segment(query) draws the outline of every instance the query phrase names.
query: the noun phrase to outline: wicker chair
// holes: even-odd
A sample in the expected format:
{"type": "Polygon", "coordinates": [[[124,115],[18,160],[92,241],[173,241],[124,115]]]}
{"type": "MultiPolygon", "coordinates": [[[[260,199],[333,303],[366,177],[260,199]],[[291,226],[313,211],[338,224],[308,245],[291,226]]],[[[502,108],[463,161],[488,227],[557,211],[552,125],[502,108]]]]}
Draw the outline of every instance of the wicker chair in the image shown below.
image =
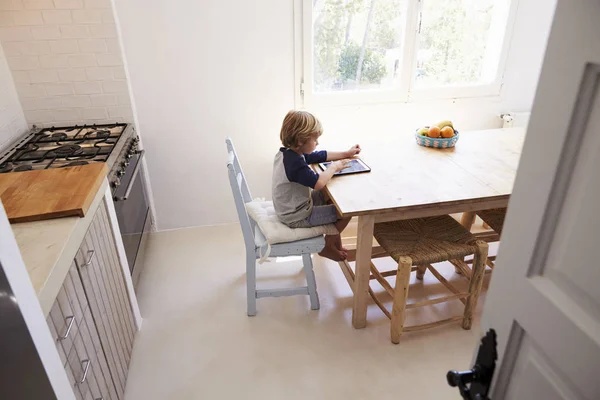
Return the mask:
{"type": "Polygon", "coordinates": [[[507,208],[501,208],[497,209],[484,210],[476,212],[477,216],[479,216],[489,227],[500,235],[502,234],[502,229],[504,224],[507,208]]]}
{"type": "MultiPolygon", "coordinates": [[[[505,208],[499,208],[495,209],[491,209],[478,211],[475,214],[482,219],[484,223],[484,227],[491,228],[497,235],[492,239],[489,238],[485,240],[489,242],[494,241],[498,241],[501,236],[507,209],[505,208]]],[[[470,271],[468,267],[462,268],[460,264],[465,265],[462,263],[453,262],[456,268],[456,272],[465,275],[467,278],[471,275],[464,273],[470,271]]],[[[492,271],[495,267],[495,256],[491,256],[485,261],[492,271]]],[[[473,260],[467,260],[467,263],[471,262],[473,260]]],[[[470,226],[467,225],[469,230],[470,226]]]]}
{"type": "Polygon", "coordinates": [[[379,223],[375,225],[374,234],[377,241],[398,264],[394,289],[384,278],[392,274],[386,272],[380,273],[372,262],[371,271],[375,278],[393,298],[393,305],[391,313],[385,308],[372,290],[368,290],[376,303],[391,320],[391,341],[397,345],[403,332],[425,329],[460,320],[464,329],[471,329],[472,319],[482,285],[488,249],[487,243],[478,240],[466,229],[452,218],[447,215],[443,216],[379,223]],[[452,300],[460,300],[465,306],[463,314],[427,324],[404,327],[406,309],[447,302],[452,300]],[[453,294],[445,297],[410,304],[406,304],[409,287],[410,273],[416,270],[418,279],[422,279],[427,269],[453,294]],[[462,293],[442,276],[431,264],[457,259],[461,260],[468,255],[474,255],[474,267],[468,290],[462,293]]]}

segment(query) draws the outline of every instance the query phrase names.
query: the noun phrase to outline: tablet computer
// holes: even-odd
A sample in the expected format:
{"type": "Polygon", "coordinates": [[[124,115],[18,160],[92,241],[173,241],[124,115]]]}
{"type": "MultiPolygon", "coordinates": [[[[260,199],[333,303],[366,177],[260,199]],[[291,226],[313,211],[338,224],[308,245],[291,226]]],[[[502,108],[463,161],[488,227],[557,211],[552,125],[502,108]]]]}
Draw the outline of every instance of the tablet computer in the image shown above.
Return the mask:
{"type": "MultiPolygon", "coordinates": [[[[347,165],[347,168],[344,169],[335,173],[334,176],[353,174],[358,173],[362,173],[371,171],[370,167],[369,167],[360,159],[356,158],[351,160],[347,165]]],[[[330,161],[319,163],[319,166],[324,172],[332,162],[330,161]]]]}

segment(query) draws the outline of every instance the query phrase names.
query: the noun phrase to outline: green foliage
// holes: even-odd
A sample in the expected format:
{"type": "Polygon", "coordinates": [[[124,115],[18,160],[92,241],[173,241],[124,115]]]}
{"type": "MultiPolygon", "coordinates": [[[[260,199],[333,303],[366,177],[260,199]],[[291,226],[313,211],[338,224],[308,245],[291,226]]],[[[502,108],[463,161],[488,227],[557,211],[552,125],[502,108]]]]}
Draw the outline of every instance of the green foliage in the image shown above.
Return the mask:
{"type": "MultiPolygon", "coordinates": [[[[314,4],[315,9],[319,12],[314,23],[314,79],[317,91],[330,89],[355,78],[360,52],[360,46],[349,40],[352,32],[362,38],[364,30],[355,33],[355,16],[367,12],[371,4],[371,0],[317,0],[314,4]]],[[[398,20],[393,17],[399,15],[401,0],[378,0],[374,12],[374,19],[369,28],[369,38],[365,51],[361,77],[361,83],[380,83],[386,72],[384,50],[398,45],[400,39],[396,33],[398,20]]]]}
{"type": "MultiPolygon", "coordinates": [[[[388,57],[402,45],[402,12],[407,0],[362,0],[313,0],[315,19],[313,23],[313,46],[314,82],[316,91],[339,90],[355,80],[358,62],[366,28],[368,32],[361,75],[361,85],[377,85],[387,76],[386,66],[394,59],[386,59],[386,51],[393,50],[388,57]],[[367,21],[367,14],[374,3],[372,20],[367,21]]],[[[495,49],[486,49],[495,0],[424,0],[417,66],[419,72],[418,81],[435,86],[476,82],[481,79],[486,51],[495,49]]]]}
{"type": "MultiPolygon", "coordinates": [[[[362,70],[361,82],[380,83],[382,78],[386,75],[386,69],[384,57],[379,53],[367,48],[365,51],[362,70]]],[[[360,55],[361,47],[353,42],[349,42],[342,51],[339,59],[338,72],[341,79],[344,82],[355,79],[360,55]]]]}
{"type": "Polygon", "coordinates": [[[401,25],[401,12],[403,8],[403,0],[377,0],[376,6],[374,12],[374,16],[370,31],[369,46],[373,48],[384,49],[390,49],[401,46],[401,33],[399,28],[401,25]]]}
{"type": "Polygon", "coordinates": [[[476,82],[480,77],[486,48],[487,34],[491,21],[493,3],[488,0],[438,0],[424,3],[422,27],[420,41],[420,48],[429,50],[430,57],[421,63],[424,73],[424,79],[432,79],[435,83],[443,84],[476,82]]]}
{"type": "Polygon", "coordinates": [[[345,25],[342,23],[347,21],[348,15],[353,14],[362,4],[363,0],[321,0],[321,11],[314,23],[314,67],[315,74],[314,78],[317,86],[330,87],[334,84],[337,77],[338,62],[345,37],[345,25]]]}

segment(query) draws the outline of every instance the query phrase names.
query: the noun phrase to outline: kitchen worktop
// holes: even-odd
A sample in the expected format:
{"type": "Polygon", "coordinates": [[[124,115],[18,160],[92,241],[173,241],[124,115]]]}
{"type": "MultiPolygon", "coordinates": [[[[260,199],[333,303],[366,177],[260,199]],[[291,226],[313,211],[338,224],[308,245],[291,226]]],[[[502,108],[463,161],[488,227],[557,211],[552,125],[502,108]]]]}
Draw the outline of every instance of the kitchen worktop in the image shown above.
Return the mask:
{"type": "Polygon", "coordinates": [[[85,217],[68,217],[41,221],[11,224],[11,227],[33,286],[39,300],[45,316],[48,314],[53,304],[92,220],[98,207],[103,200],[109,182],[105,179],[97,191],[85,217]]]}

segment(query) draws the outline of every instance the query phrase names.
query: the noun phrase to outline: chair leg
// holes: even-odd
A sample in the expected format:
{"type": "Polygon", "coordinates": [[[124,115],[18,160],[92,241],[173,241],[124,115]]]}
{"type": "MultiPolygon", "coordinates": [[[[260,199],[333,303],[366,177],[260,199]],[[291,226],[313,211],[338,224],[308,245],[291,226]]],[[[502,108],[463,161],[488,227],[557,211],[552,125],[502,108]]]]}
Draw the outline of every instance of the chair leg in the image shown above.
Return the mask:
{"type": "Polygon", "coordinates": [[[395,291],[393,302],[391,322],[391,340],[393,344],[398,344],[403,331],[405,316],[405,310],[409,287],[410,276],[412,265],[412,259],[409,257],[400,257],[396,278],[395,291]]]}
{"type": "Polygon", "coordinates": [[[255,316],[257,312],[256,307],[256,258],[255,254],[251,253],[247,253],[246,258],[246,274],[247,296],[247,316],[255,316]]]}
{"type": "Polygon", "coordinates": [[[303,267],[305,272],[307,283],[308,290],[310,298],[311,308],[313,310],[320,310],[320,305],[317,290],[315,277],[313,269],[311,254],[302,254],[303,262],[303,267]]]}
{"type": "Polygon", "coordinates": [[[427,265],[419,265],[418,267],[417,265],[416,278],[418,278],[416,279],[423,280],[427,267],[427,265]]]}
{"type": "Polygon", "coordinates": [[[463,322],[463,329],[471,329],[473,314],[476,308],[479,296],[481,291],[488,252],[488,243],[481,241],[476,242],[478,249],[474,256],[474,258],[471,279],[469,285],[469,295],[466,301],[463,322]]]}
{"type": "MultiPolygon", "coordinates": [[[[464,212],[462,215],[460,223],[469,231],[471,231],[472,225],[474,224],[476,217],[476,213],[474,212],[464,212]]],[[[455,273],[461,275],[463,275],[463,273],[459,268],[455,267],[455,273]]]]}

